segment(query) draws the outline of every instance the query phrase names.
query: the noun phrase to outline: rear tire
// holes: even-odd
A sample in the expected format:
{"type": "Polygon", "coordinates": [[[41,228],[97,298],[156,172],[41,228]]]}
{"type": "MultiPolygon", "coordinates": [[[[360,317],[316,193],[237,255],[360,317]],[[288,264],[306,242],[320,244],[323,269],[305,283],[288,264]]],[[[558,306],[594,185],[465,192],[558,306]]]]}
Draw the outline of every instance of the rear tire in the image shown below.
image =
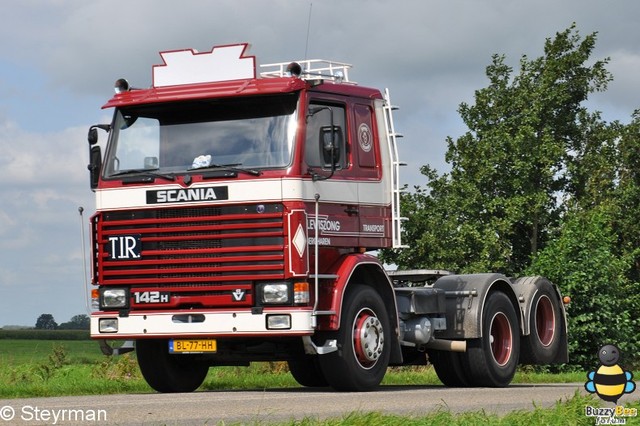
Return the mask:
{"type": "Polygon", "coordinates": [[[328,386],[328,383],[322,372],[319,364],[318,355],[301,355],[288,361],[289,370],[294,378],[300,385],[308,387],[324,387],[328,386]]]}
{"type": "Polygon", "coordinates": [[[324,376],[330,386],[339,391],[371,391],[379,385],[386,372],[390,357],[391,327],[385,307],[379,294],[372,288],[364,285],[354,284],[347,291],[344,301],[339,330],[328,334],[328,338],[336,339],[338,348],[336,352],[319,356],[318,360],[324,376]]]}
{"type": "Polygon", "coordinates": [[[531,304],[531,311],[529,319],[530,334],[523,338],[523,363],[538,364],[548,364],[553,363],[560,349],[561,342],[563,337],[563,316],[557,295],[550,282],[544,278],[535,283],[537,290],[534,295],[531,304]]]}
{"type": "Polygon", "coordinates": [[[443,384],[448,387],[467,387],[470,385],[469,381],[468,374],[464,365],[464,354],[446,351],[430,350],[428,353],[429,357],[429,361],[433,366],[438,377],[443,384]]]}
{"type": "Polygon", "coordinates": [[[520,337],[517,318],[515,309],[510,300],[503,292],[494,292],[489,294],[485,303],[482,321],[482,338],[468,341],[466,360],[470,377],[469,381],[473,386],[490,387],[503,387],[508,385],[512,380],[516,370],[520,349],[520,337]]]}
{"type": "Polygon", "coordinates": [[[138,363],[142,374],[148,384],[155,390],[162,393],[191,392],[197,389],[203,382],[208,372],[208,365],[196,360],[193,355],[173,355],[168,352],[168,341],[164,339],[145,339],[136,341],[136,350],[138,363]]]}

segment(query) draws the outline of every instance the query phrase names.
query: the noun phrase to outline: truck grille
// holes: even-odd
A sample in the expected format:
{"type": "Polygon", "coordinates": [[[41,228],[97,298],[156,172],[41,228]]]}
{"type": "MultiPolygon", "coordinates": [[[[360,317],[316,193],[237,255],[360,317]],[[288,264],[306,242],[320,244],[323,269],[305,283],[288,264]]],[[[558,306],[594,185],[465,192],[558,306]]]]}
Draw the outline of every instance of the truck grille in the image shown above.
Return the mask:
{"type": "Polygon", "coordinates": [[[94,283],[101,285],[131,285],[132,292],[156,290],[170,293],[172,307],[217,306],[228,304],[235,306],[253,304],[252,285],[254,280],[284,280],[284,243],[283,206],[279,204],[261,204],[257,205],[147,209],[98,213],[93,220],[93,229],[96,243],[94,247],[94,283]],[[140,242],[139,257],[132,259],[115,258],[110,251],[111,241],[120,237],[133,237],[140,242]],[[242,299],[236,296],[244,291],[242,299]]]}

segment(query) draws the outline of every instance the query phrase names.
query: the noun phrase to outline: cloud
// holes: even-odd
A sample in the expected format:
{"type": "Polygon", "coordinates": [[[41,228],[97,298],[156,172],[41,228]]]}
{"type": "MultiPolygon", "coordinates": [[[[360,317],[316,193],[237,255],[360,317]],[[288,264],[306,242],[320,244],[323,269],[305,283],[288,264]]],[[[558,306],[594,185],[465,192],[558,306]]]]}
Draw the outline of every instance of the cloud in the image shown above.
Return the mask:
{"type": "Polygon", "coordinates": [[[0,209],[0,291],[4,295],[0,300],[0,325],[25,321],[24,305],[32,304],[45,312],[55,299],[55,309],[61,312],[79,313],[83,305],[69,303],[78,300],[79,284],[71,288],[69,283],[83,283],[81,256],[80,224],[77,208],[81,205],[88,206],[87,211],[92,211],[93,202],[88,186],[86,166],[87,160],[86,128],[70,128],[55,132],[44,133],[28,132],[7,119],[0,121],[0,176],[2,201],[0,209]],[[46,294],[34,301],[34,294],[46,294]]]}
{"type": "Polygon", "coordinates": [[[396,129],[406,136],[400,140],[400,156],[410,164],[402,170],[402,180],[411,186],[424,182],[418,170],[424,163],[445,170],[446,136],[457,138],[466,131],[456,111],[460,102],[473,102],[474,91],[487,85],[484,71],[494,53],[503,54],[516,70],[521,55],[542,56],[543,41],[576,22],[582,35],[599,32],[593,59],[612,57],[608,67],[615,77],[607,92],[593,95],[590,106],[603,111],[605,119],[626,121],[639,105],[635,95],[640,91],[640,82],[636,77],[640,63],[640,28],[637,24],[640,8],[638,0],[617,0],[614,5],[598,0],[515,2],[511,0],[366,0],[296,0],[181,0],[178,8],[173,0],[52,0],[24,1],[7,2],[0,17],[0,170],[0,292],[0,323],[34,323],[38,314],[49,311],[55,299],[55,317],[60,322],[81,311],[84,305],[79,287],[82,275],[78,206],[85,206],[87,217],[93,211],[93,198],[88,186],[86,130],[90,124],[108,122],[111,112],[99,109],[112,94],[113,81],[122,76],[137,88],[151,85],[151,66],[162,63],[159,51],[192,48],[204,52],[216,45],[250,42],[259,64],[309,58],[334,59],[355,64],[350,76],[363,85],[390,89],[393,102],[401,107],[395,115],[396,129]]]}

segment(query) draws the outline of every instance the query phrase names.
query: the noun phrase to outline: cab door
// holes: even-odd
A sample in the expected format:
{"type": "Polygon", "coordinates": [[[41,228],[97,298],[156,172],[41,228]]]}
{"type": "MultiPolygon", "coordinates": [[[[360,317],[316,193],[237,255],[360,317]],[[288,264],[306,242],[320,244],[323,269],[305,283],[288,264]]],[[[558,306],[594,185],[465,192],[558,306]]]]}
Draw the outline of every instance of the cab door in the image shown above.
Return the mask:
{"type": "Polygon", "coordinates": [[[306,185],[310,190],[304,197],[308,200],[313,199],[315,195],[319,195],[319,214],[316,222],[314,205],[308,202],[307,211],[309,219],[308,230],[310,239],[315,238],[315,231],[318,230],[318,244],[322,246],[343,247],[358,247],[359,235],[358,185],[354,175],[350,133],[348,129],[347,102],[337,98],[315,98],[310,100],[306,119],[305,156],[305,166],[311,178],[311,185],[306,185]]]}
{"type": "Polygon", "coordinates": [[[357,180],[359,207],[359,247],[374,248],[387,246],[390,233],[389,210],[387,206],[388,190],[383,184],[381,177],[381,165],[379,137],[375,123],[375,115],[373,107],[370,103],[353,103],[353,119],[351,128],[353,143],[352,142],[354,160],[353,173],[358,176],[357,180]]]}

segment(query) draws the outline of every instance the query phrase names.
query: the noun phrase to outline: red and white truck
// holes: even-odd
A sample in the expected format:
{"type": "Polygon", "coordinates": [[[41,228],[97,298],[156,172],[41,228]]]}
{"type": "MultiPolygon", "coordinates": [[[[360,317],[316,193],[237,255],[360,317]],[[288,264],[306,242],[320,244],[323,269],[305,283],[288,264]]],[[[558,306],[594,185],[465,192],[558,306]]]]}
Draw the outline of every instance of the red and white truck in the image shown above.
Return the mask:
{"type": "Polygon", "coordinates": [[[381,248],[402,247],[401,236],[399,161],[389,93],[352,83],[349,64],[319,59],[264,65],[259,70],[245,43],[214,47],[209,53],[186,50],[161,52],[162,64],[153,66],[153,85],[146,89],[133,89],[125,79],[116,81],[116,93],[103,107],[115,109],[112,123],[90,126],[90,183],[96,197],[96,213],[90,218],[93,312],[91,316],[91,336],[108,352],[136,351],[141,372],[151,387],[160,392],[190,392],[201,386],[210,366],[246,365],[254,361],[287,361],[293,377],[303,386],[326,386],[345,391],[367,391],[377,388],[389,366],[432,363],[441,381],[448,386],[508,386],[519,363],[541,364],[567,362],[567,323],[561,295],[557,287],[542,277],[509,278],[497,273],[462,275],[432,270],[387,271],[371,252],[381,248]],[[105,145],[98,144],[98,128],[109,134],[105,145]],[[113,350],[110,341],[125,340],[122,346],[113,350]]]}

